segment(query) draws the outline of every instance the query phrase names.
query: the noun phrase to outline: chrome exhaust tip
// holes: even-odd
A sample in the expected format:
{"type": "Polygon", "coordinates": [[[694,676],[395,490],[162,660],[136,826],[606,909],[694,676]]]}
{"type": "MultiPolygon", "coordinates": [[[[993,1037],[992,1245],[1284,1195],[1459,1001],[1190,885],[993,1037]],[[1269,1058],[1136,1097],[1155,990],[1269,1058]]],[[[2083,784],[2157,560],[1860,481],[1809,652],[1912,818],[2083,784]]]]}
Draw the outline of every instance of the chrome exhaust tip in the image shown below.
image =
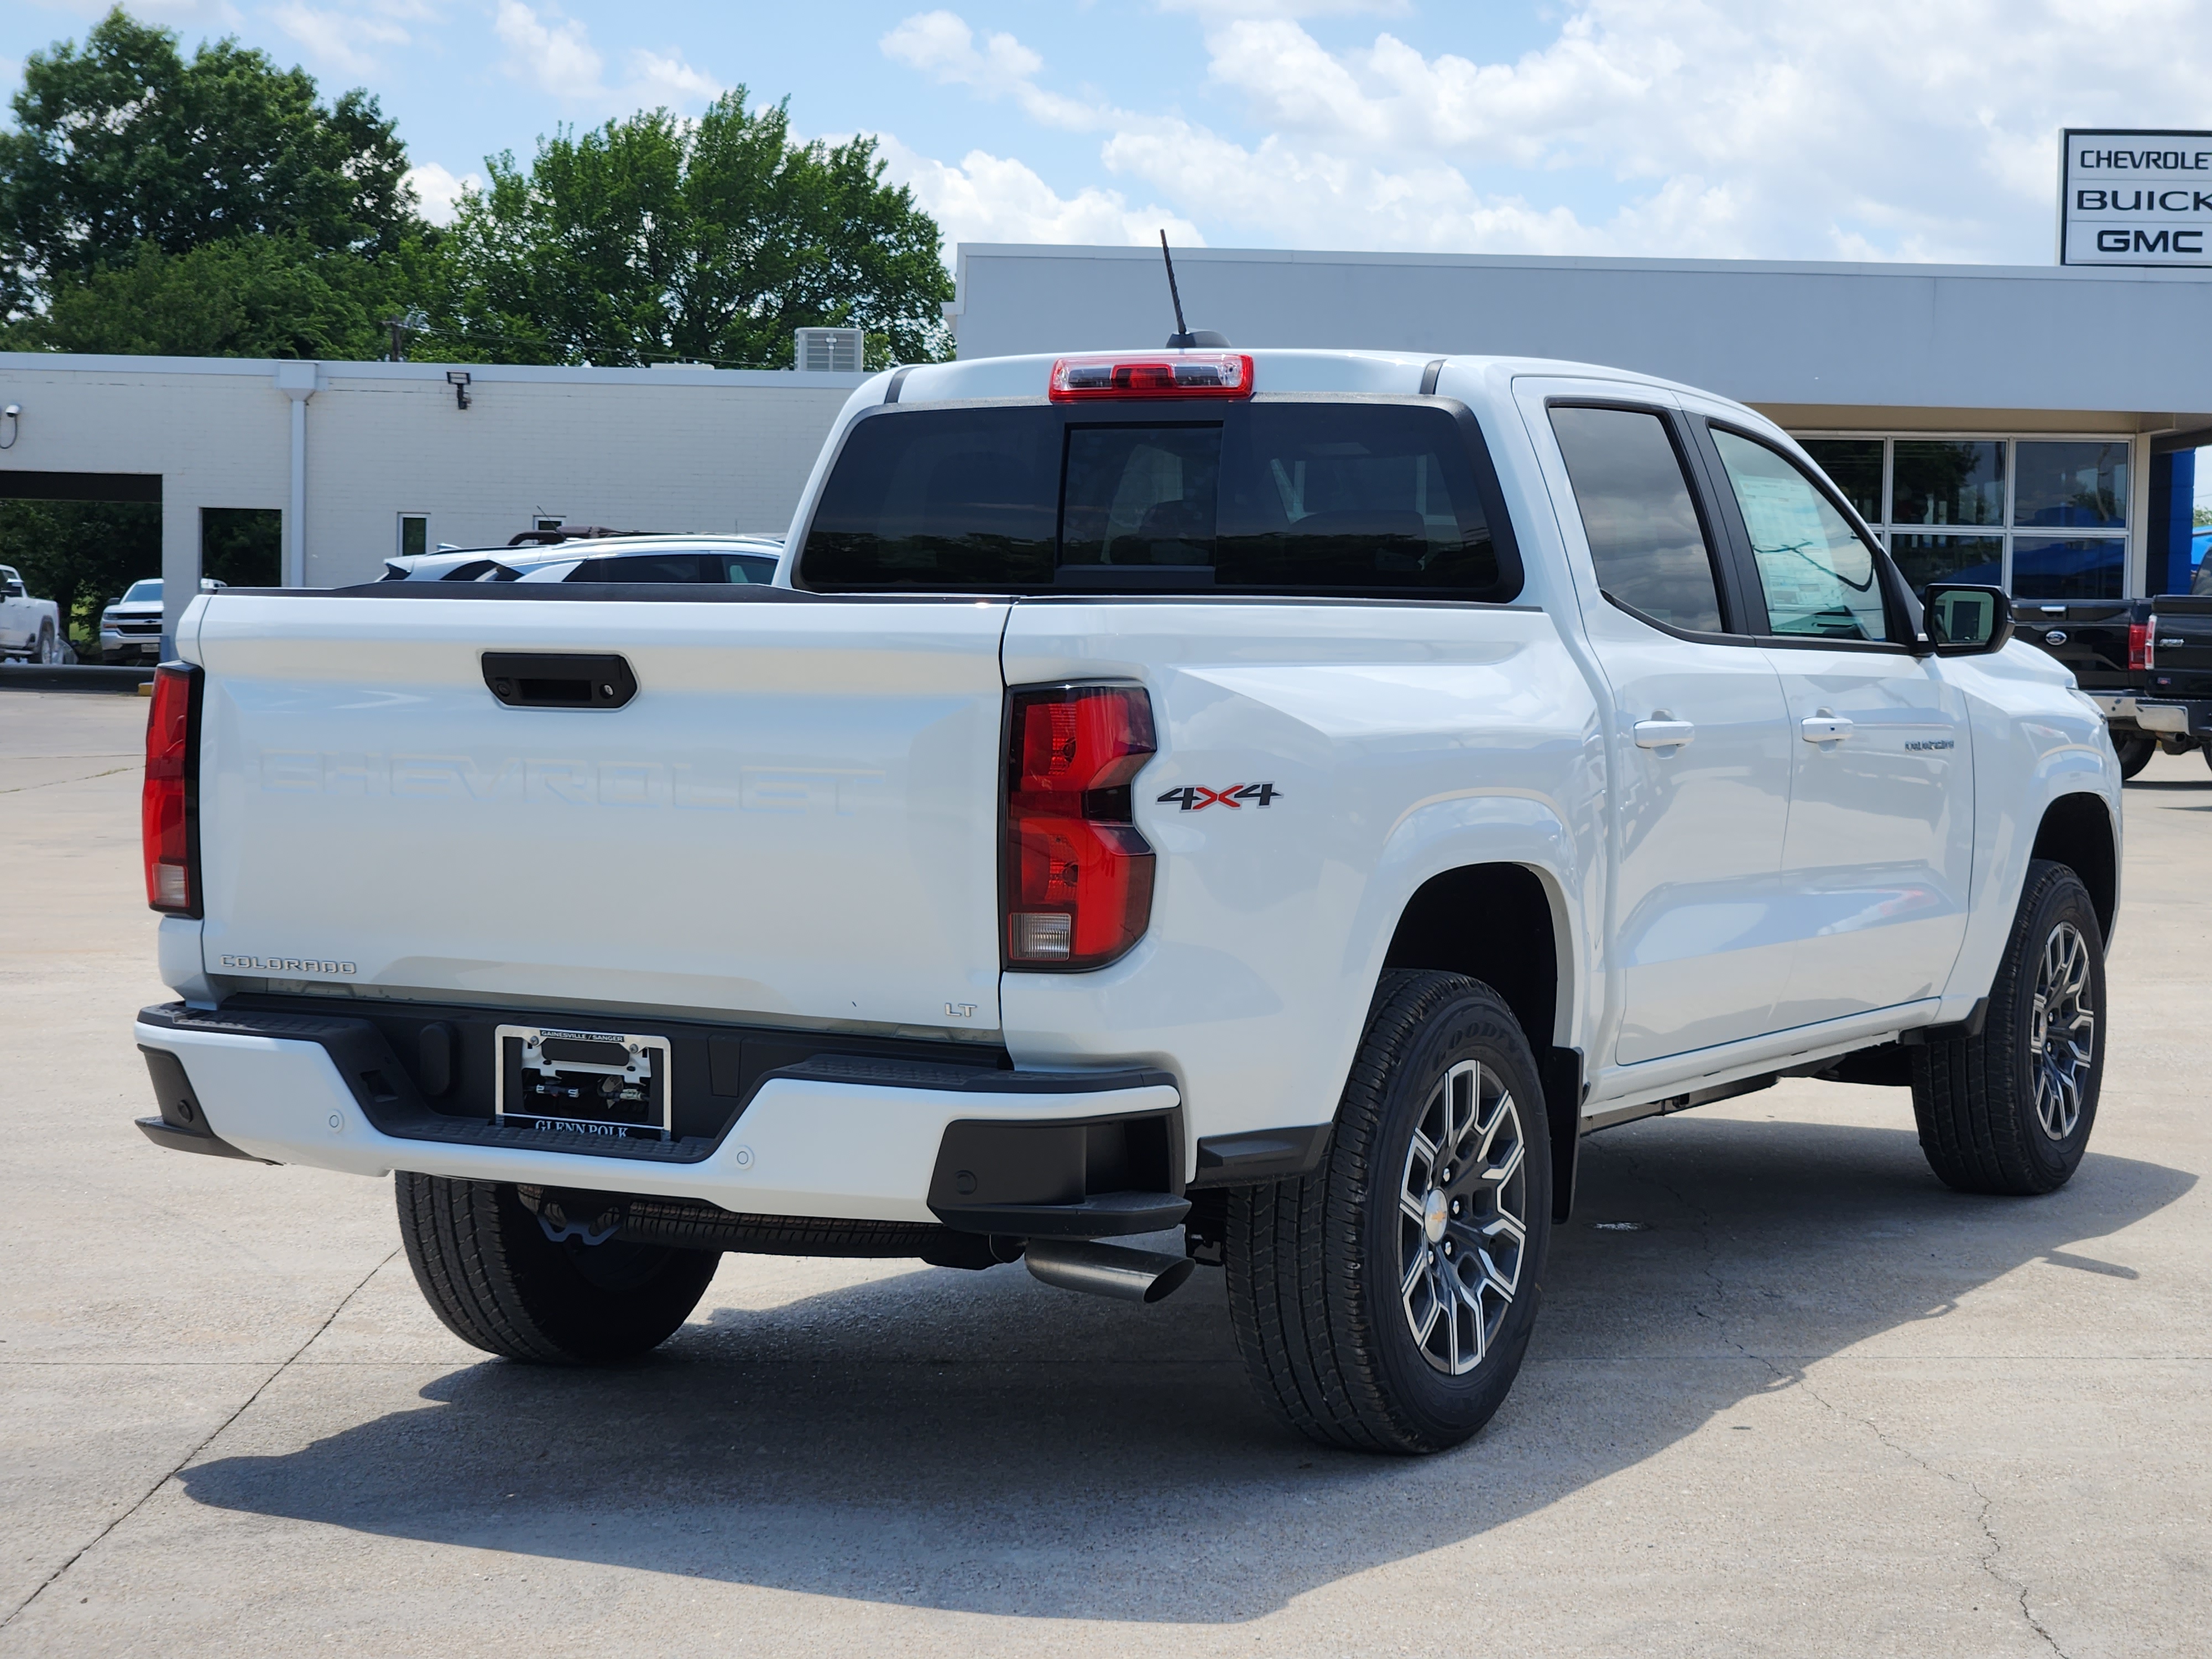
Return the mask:
{"type": "Polygon", "coordinates": [[[1030,1271],[1039,1280],[1060,1288],[1149,1304],[1164,1299],[1188,1280],[1196,1265],[1188,1257],[1146,1251],[1093,1241],[1030,1239],[1024,1255],[1030,1271]]]}

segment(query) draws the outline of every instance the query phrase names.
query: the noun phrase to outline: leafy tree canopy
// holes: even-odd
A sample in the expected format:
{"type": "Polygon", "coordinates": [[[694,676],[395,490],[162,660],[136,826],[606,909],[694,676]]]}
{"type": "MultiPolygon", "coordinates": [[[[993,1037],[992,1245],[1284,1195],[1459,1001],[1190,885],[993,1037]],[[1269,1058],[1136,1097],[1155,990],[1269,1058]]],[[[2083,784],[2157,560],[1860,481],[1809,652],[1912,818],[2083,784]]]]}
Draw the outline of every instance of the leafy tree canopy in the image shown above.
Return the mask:
{"type": "Polygon", "coordinates": [[[870,363],[934,357],[946,344],[940,306],[953,292],[939,258],[939,231],[905,188],[885,185],[872,139],[794,143],[783,104],[748,111],[742,87],[720,98],[695,122],[661,110],[645,112],[580,136],[565,129],[544,140],[526,172],[507,153],[490,159],[489,187],[465,200],[443,249],[449,287],[437,311],[436,347],[459,357],[628,365],[678,357],[737,366],[788,367],[796,327],[855,325],[868,331],[870,363]]]}
{"type": "Polygon", "coordinates": [[[0,335],[0,344],[12,349],[208,356],[364,360],[384,356],[390,337],[382,320],[405,307],[421,264],[411,247],[385,261],[320,251],[297,236],[227,240],[172,256],[143,241],[127,261],[57,287],[47,309],[0,335]]]}
{"type": "Polygon", "coordinates": [[[182,56],[174,33],[138,22],[118,8],[91,29],[81,47],[67,41],[28,57],[13,105],[15,130],[0,132],[0,315],[19,318],[100,271],[127,265],[143,273],[147,252],[178,259],[209,245],[245,237],[276,237],[294,251],[371,258],[391,255],[419,230],[403,145],[374,97],[356,88],[325,106],[303,70],[280,70],[264,54],[226,38],[182,56]]]}

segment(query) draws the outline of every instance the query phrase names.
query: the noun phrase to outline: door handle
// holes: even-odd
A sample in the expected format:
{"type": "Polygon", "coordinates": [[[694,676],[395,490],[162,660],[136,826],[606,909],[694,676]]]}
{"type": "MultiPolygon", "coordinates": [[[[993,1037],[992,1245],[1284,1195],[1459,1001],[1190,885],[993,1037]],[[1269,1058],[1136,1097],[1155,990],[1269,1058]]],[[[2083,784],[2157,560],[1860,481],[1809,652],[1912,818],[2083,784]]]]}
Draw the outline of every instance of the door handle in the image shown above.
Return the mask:
{"type": "Polygon", "coordinates": [[[1663,718],[1656,718],[1636,722],[1632,728],[1635,743],[1638,747],[1650,750],[1676,748],[1688,744],[1694,737],[1694,726],[1691,721],[1663,718]]]}
{"type": "Polygon", "coordinates": [[[1800,725],[1803,741],[1817,744],[1842,740],[1850,737],[1854,728],[1852,721],[1848,718],[1830,714],[1820,714],[1805,718],[1800,725]]]}

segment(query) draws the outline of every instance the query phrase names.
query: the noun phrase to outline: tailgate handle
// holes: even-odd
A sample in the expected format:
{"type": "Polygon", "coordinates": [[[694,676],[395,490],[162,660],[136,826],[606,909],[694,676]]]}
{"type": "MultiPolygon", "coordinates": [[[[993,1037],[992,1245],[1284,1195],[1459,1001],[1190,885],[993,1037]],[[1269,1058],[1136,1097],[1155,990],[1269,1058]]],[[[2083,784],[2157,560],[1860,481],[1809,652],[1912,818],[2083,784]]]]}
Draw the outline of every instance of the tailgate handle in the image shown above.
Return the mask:
{"type": "Polygon", "coordinates": [[[637,681],[625,658],[615,653],[486,653],[480,658],[484,681],[495,697],[507,707],[532,708],[611,709],[625,706],[637,693],[637,681]]]}

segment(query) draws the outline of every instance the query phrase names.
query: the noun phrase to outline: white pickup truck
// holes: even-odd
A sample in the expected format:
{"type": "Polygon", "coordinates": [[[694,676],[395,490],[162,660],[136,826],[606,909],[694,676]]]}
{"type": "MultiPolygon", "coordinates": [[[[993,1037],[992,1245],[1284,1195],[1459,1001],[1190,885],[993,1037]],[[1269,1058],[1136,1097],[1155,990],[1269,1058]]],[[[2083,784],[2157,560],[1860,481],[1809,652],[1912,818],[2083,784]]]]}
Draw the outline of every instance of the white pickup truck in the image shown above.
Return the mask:
{"type": "Polygon", "coordinates": [[[879,374],[853,395],[805,488],[772,586],[392,583],[331,592],[224,591],[193,601],[155,693],[146,787],[147,878],[171,1002],[139,1016],[165,1146],[378,1176],[393,1173],[409,1260],[437,1314],[481,1348],[526,1361],[605,1361],[665,1340],[696,1306],[722,1251],[896,1256],[973,1268],[1022,1259],[1047,1281],[1148,1300],[1217,1263],[1255,1383],[1288,1423],[1325,1443],[1410,1453],[1463,1441],[1496,1409],[1522,1360],[1582,1134],[1806,1075],[1909,1087],[1935,1173],[1963,1191],[2034,1194],[2069,1179],[2094,1125],[2103,1056],[2104,960],[2119,894],[2120,777],[2101,714],[1986,587],[1910,592],[1867,529],[1786,435],[1745,407],[1636,374],[1556,362],[1187,349],[965,362],[879,374]],[[1182,1226],[1181,1253],[1113,1243],[1182,1226]]]}
{"type": "Polygon", "coordinates": [[[33,664],[52,665],[63,662],[64,632],[56,601],[31,597],[21,574],[12,567],[0,566],[0,661],[13,658],[33,664]]]}

